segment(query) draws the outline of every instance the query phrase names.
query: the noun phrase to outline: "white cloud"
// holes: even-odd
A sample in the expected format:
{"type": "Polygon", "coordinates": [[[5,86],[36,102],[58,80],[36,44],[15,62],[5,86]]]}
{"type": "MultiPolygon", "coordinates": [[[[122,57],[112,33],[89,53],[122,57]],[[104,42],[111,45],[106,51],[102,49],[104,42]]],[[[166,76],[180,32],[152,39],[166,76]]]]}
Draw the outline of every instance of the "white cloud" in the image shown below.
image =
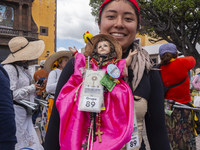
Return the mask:
{"type": "Polygon", "coordinates": [[[57,52],[60,51],[68,50],[66,49],[68,48],[60,47],[58,49],[57,47],[57,52]]]}
{"type": "MultiPolygon", "coordinates": [[[[68,51],[70,50],[64,47],[60,47],[56,49],[58,50],[55,52],[62,51],[66,51],[64,50],[68,51]]],[[[81,53],[81,49],[77,49],[79,53],[80,51],[81,53]]]]}
{"type": "Polygon", "coordinates": [[[82,43],[84,43],[83,36],[83,34],[87,31],[88,31],[93,34],[93,35],[98,34],[99,31],[97,23],[95,23],[95,19],[94,16],[91,15],[91,8],[89,5],[89,0],[58,0],[57,3],[57,38],[60,39],[72,39],[82,43]]]}

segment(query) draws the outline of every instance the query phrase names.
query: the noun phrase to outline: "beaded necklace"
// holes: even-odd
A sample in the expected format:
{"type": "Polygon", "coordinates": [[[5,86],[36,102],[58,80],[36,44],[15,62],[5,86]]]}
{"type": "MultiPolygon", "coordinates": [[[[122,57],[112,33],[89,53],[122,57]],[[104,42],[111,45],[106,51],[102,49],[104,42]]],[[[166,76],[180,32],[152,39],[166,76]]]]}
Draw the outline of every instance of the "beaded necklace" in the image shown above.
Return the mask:
{"type": "MultiPolygon", "coordinates": [[[[104,62],[102,66],[106,67],[110,64],[114,64],[118,62],[120,59],[112,58],[114,59],[109,60],[111,61],[105,62],[104,62]]],[[[97,66],[101,65],[92,57],[91,59],[91,63],[92,62],[97,66]]]]}

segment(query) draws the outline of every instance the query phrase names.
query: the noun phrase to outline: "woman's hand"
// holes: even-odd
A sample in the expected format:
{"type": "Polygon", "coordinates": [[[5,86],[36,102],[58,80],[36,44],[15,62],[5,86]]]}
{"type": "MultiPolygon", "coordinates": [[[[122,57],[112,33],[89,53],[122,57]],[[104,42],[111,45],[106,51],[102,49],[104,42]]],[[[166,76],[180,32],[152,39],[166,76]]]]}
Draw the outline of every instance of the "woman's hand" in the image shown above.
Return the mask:
{"type": "Polygon", "coordinates": [[[36,91],[41,89],[40,84],[34,84],[36,89],[36,91]]]}

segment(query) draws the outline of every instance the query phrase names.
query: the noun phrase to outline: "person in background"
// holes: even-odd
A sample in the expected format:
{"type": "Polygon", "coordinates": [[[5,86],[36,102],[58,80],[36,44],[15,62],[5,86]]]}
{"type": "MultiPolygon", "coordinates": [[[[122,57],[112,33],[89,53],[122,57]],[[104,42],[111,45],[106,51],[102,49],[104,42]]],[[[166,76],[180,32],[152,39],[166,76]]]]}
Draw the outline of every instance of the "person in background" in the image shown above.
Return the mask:
{"type": "Polygon", "coordinates": [[[194,83],[197,87],[197,83],[198,85],[200,81],[200,68],[196,68],[195,71],[195,75],[191,77],[190,82],[190,87],[191,99],[193,102],[194,104],[194,95],[195,97],[200,89],[200,86],[198,89],[193,86],[194,83]],[[194,77],[196,76],[195,83],[194,81],[194,77]]]}
{"type": "MultiPolygon", "coordinates": [[[[35,82],[39,82],[37,81],[42,80],[41,89],[36,93],[36,97],[37,99],[41,99],[42,97],[42,92],[46,90],[46,84],[47,78],[49,73],[44,70],[44,68],[45,60],[41,60],[40,63],[40,70],[36,71],[33,76],[33,80],[34,78],[35,82]]],[[[38,128],[35,123],[36,123],[36,120],[39,114],[41,114],[41,110],[40,110],[41,108],[39,104],[38,112],[37,110],[32,116],[32,119],[34,127],[34,128],[38,128]]]]}
{"type": "Polygon", "coordinates": [[[18,36],[11,39],[8,44],[9,47],[11,52],[8,56],[1,64],[4,64],[4,68],[7,72],[9,76],[10,80],[10,89],[12,90],[13,96],[14,110],[15,114],[16,130],[17,144],[16,142],[15,149],[18,150],[24,148],[28,148],[38,150],[43,150],[43,148],[40,142],[36,132],[33,126],[32,119],[32,115],[28,113],[27,109],[28,108],[19,101],[22,100],[26,100],[24,101],[34,102],[35,92],[41,88],[38,84],[32,84],[33,79],[32,78],[28,70],[28,63],[26,63],[30,60],[33,60],[37,58],[43,53],[45,46],[44,42],[41,40],[29,42],[25,37],[18,36]]]}
{"type": "MultiPolygon", "coordinates": [[[[122,59],[127,57],[131,49],[132,50],[137,50],[137,54],[133,56],[131,64],[128,68],[128,77],[123,78],[127,82],[131,89],[134,97],[134,103],[133,110],[135,107],[138,129],[138,133],[139,141],[138,139],[139,146],[133,150],[145,149],[144,144],[142,138],[143,122],[145,122],[147,134],[149,142],[150,148],[153,150],[170,150],[169,142],[165,125],[164,102],[164,96],[162,82],[161,78],[158,71],[154,70],[153,66],[154,66],[147,51],[143,49],[140,45],[134,43],[135,38],[140,26],[140,10],[136,0],[105,0],[102,4],[99,10],[99,19],[98,23],[100,34],[107,34],[113,37],[118,41],[122,48],[122,59]]],[[[60,119],[57,108],[53,107],[48,129],[46,134],[45,145],[45,150],[60,150],[59,139],[59,131],[60,119]]],[[[70,59],[65,67],[62,72],[56,89],[55,98],[56,100],[60,91],[70,77],[74,72],[74,59],[70,59]]]]}
{"type": "Polygon", "coordinates": [[[60,51],[53,54],[48,57],[45,63],[44,68],[49,74],[46,86],[46,91],[51,95],[48,100],[49,105],[48,103],[47,115],[47,119],[46,130],[48,127],[48,123],[50,118],[53,105],[54,101],[54,96],[58,80],[63,69],[68,61],[71,57],[71,52],[69,51],[60,51]]]}
{"type": "Polygon", "coordinates": [[[196,150],[196,144],[194,131],[192,110],[188,109],[180,108],[175,108],[171,105],[175,102],[181,103],[186,105],[191,106],[190,101],[191,101],[190,90],[190,80],[188,75],[188,71],[194,67],[196,63],[195,59],[191,56],[177,58],[178,55],[176,46],[172,43],[167,43],[160,46],[159,50],[160,60],[161,58],[160,69],[161,75],[164,85],[164,86],[168,87],[174,85],[178,85],[170,89],[169,88],[165,94],[166,113],[167,112],[165,116],[166,120],[166,125],[168,133],[169,140],[172,150],[196,150]]]}
{"type": "Polygon", "coordinates": [[[15,145],[17,142],[16,135],[15,137],[16,131],[16,126],[14,118],[15,118],[13,104],[12,96],[10,88],[10,82],[9,77],[7,73],[0,63],[0,134],[0,149],[3,150],[13,150],[15,149],[15,145]]]}
{"type": "Polygon", "coordinates": [[[195,71],[195,75],[192,82],[193,87],[198,91],[200,90],[200,72],[198,67],[195,71]]]}

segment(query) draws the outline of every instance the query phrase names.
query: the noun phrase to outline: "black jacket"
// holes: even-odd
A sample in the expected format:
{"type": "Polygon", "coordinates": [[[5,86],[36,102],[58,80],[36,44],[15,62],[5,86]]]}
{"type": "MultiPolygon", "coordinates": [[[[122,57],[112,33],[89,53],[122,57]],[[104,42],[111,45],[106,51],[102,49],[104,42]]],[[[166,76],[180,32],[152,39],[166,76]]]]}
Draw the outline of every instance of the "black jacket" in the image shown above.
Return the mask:
{"type": "MultiPolygon", "coordinates": [[[[152,150],[170,150],[168,138],[166,129],[165,124],[164,103],[164,96],[161,77],[160,76],[158,72],[159,71],[150,71],[149,74],[145,73],[144,74],[142,79],[140,83],[134,92],[135,95],[143,97],[148,100],[148,112],[145,117],[146,127],[147,136],[149,141],[150,146],[152,150]]],[[[59,142],[59,130],[60,120],[57,108],[56,107],[55,102],[54,100],[54,105],[52,111],[48,127],[46,135],[45,144],[45,150],[58,150],[60,149],[59,142]]],[[[58,82],[55,95],[55,99],[56,99],[61,89],[65,84],[73,73],[74,73],[74,58],[73,58],[69,60],[69,61],[66,65],[61,74],[58,82]]]]}
{"type": "Polygon", "coordinates": [[[15,134],[16,132],[16,127],[14,117],[15,117],[14,113],[13,102],[10,88],[10,84],[9,77],[7,73],[0,63],[0,150],[13,150],[15,149],[15,145],[17,141],[15,134]]]}

